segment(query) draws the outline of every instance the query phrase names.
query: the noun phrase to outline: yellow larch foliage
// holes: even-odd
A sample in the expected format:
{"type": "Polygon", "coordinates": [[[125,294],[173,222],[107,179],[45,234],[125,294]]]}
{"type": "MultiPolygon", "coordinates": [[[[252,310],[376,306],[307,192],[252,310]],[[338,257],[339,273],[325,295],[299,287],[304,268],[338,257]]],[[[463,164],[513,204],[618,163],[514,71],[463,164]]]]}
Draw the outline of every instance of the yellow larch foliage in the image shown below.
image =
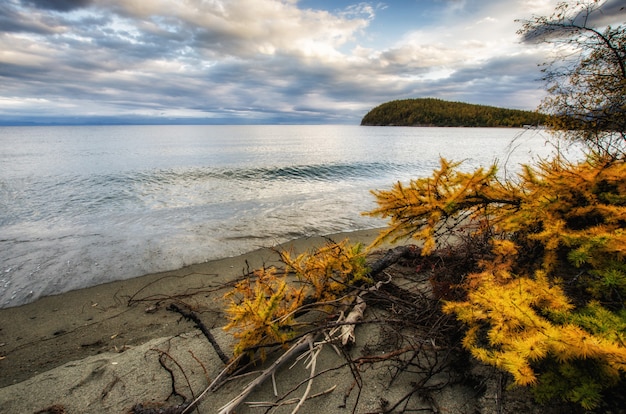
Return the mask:
{"type": "Polygon", "coordinates": [[[345,291],[347,287],[355,283],[367,281],[366,277],[367,269],[365,263],[365,256],[360,243],[350,246],[348,240],[344,240],[338,243],[330,242],[323,246],[318,248],[312,253],[304,253],[292,258],[290,253],[285,251],[281,252],[281,258],[288,271],[293,271],[298,279],[308,287],[306,295],[317,301],[325,301],[332,300],[345,291]]]}
{"type": "Polygon", "coordinates": [[[367,214],[389,218],[389,228],[381,234],[377,242],[412,237],[424,243],[423,254],[432,254],[442,235],[453,234],[470,218],[475,225],[462,228],[469,236],[487,235],[491,246],[474,259],[481,271],[463,276],[467,296],[464,300],[445,303],[443,309],[465,324],[466,333],[462,343],[476,358],[510,372],[518,385],[532,385],[542,395],[559,396],[560,390],[573,387],[567,398],[588,408],[600,400],[599,392],[626,373],[626,175],[625,159],[593,154],[583,162],[568,162],[558,156],[524,167],[516,179],[504,183],[497,179],[495,166],[467,173],[458,170],[459,164],[442,159],[440,167],[431,177],[415,180],[406,185],[398,183],[389,191],[374,191],[379,207],[367,214]]]}
{"type": "Polygon", "coordinates": [[[551,29],[560,34],[552,38],[544,38],[548,44],[572,46],[572,54],[557,57],[546,65],[549,97],[540,106],[550,114],[547,125],[567,138],[584,144],[586,159],[581,162],[568,162],[559,155],[524,166],[517,177],[503,182],[496,177],[496,166],[465,173],[459,169],[460,164],[443,159],[430,177],[413,180],[407,184],[397,183],[389,191],[373,191],[379,207],[366,214],[389,219],[388,228],[381,233],[376,243],[412,237],[423,243],[423,255],[433,254],[448,236],[458,235],[470,270],[455,279],[443,275],[436,283],[463,284],[465,297],[444,304],[444,310],[464,323],[466,330],[462,344],[475,358],[508,371],[519,385],[532,385],[534,394],[541,399],[558,397],[580,404],[585,410],[597,406],[602,399],[602,391],[620,382],[626,384],[626,177],[626,116],[623,103],[625,80],[623,44],[626,34],[626,25],[596,26],[588,17],[602,8],[603,0],[560,2],[552,15],[524,21],[520,34],[532,37],[542,30],[551,29]]]}
{"type": "Polygon", "coordinates": [[[480,168],[473,172],[467,173],[457,170],[460,164],[440,158],[440,168],[433,172],[433,176],[409,181],[408,185],[398,182],[388,191],[372,191],[377,200],[378,208],[363,214],[390,219],[388,228],[381,232],[374,245],[387,241],[393,242],[406,238],[413,238],[423,242],[422,254],[429,255],[436,247],[437,238],[444,233],[450,221],[463,220],[480,209],[488,208],[492,202],[502,206],[515,206],[519,201],[514,189],[503,186],[496,178],[497,169],[495,165],[486,170],[480,168]]]}
{"type": "MultiPolygon", "coordinates": [[[[626,237],[623,228],[626,217],[626,165],[623,161],[610,159],[593,159],[580,163],[570,163],[556,156],[553,160],[540,162],[535,168],[526,167],[520,176],[519,189],[523,189],[525,194],[519,205],[519,209],[512,214],[501,214],[494,222],[498,230],[510,233],[525,232],[529,240],[538,242],[545,251],[543,262],[544,268],[550,271],[558,267],[559,248],[578,248],[616,254],[615,259],[623,261],[626,248],[626,237]]],[[[592,254],[586,256],[598,259],[602,255],[592,254]]]]}
{"type": "Polygon", "coordinates": [[[571,360],[592,358],[600,361],[616,371],[623,371],[626,367],[626,348],[623,341],[595,335],[572,324],[557,324],[545,316],[555,312],[566,313],[573,310],[574,306],[570,304],[562,289],[549,283],[546,277],[540,275],[535,279],[520,277],[505,283],[494,282],[483,275],[484,284],[468,293],[467,302],[449,302],[444,305],[444,312],[455,313],[458,319],[469,326],[462,344],[478,359],[511,373],[518,385],[527,385],[535,383],[536,376],[531,363],[550,355],[562,362],[571,360]]]}
{"type": "Polygon", "coordinates": [[[557,355],[558,359],[562,361],[566,361],[572,359],[586,359],[590,358],[603,360],[608,365],[618,370],[624,370],[626,367],[626,349],[623,342],[619,341],[610,340],[597,335],[591,334],[577,326],[568,324],[560,328],[560,334],[558,338],[554,339],[560,341],[568,347],[568,351],[557,355]]]}
{"type": "Polygon", "coordinates": [[[255,271],[252,278],[246,279],[236,284],[233,290],[226,294],[226,298],[231,301],[225,310],[230,322],[223,329],[228,330],[235,330],[234,337],[239,340],[234,350],[236,356],[249,347],[275,343],[285,342],[293,336],[294,332],[291,328],[293,322],[293,313],[303,302],[302,287],[296,287],[287,283],[284,276],[277,274],[277,269],[272,267],[268,269],[260,269],[255,271]]]}
{"type": "Polygon", "coordinates": [[[230,322],[223,329],[234,331],[234,338],[238,340],[234,350],[235,356],[250,349],[260,349],[263,358],[263,346],[284,343],[294,337],[297,333],[296,313],[304,306],[324,308],[328,303],[338,299],[351,285],[367,281],[367,271],[364,254],[360,244],[350,245],[347,239],[339,243],[329,241],[326,245],[311,252],[301,254],[294,258],[286,251],[279,252],[286,269],[279,270],[275,267],[258,269],[249,277],[236,284],[232,291],[228,292],[224,297],[229,301],[225,312],[230,322]]]}

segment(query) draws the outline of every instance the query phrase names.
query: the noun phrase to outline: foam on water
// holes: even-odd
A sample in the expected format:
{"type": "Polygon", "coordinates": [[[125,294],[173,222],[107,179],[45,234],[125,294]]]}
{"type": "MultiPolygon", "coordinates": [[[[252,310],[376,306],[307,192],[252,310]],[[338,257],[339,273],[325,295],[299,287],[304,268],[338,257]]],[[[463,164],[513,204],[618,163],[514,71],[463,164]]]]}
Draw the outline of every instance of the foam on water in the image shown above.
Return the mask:
{"type": "Polygon", "coordinates": [[[378,227],[385,223],[359,214],[375,206],[369,190],[388,188],[395,182],[426,175],[438,166],[439,155],[454,160],[465,159],[467,168],[490,164],[494,159],[508,159],[511,166],[548,152],[544,137],[533,135],[519,141],[519,146],[512,153],[508,144],[521,130],[436,128],[387,128],[340,126],[250,126],[228,127],[204,126],[136,127],[38,127],[0,128],[0,307],[20,305],[42,296],[238,254],[298,237],[378,227]]]}

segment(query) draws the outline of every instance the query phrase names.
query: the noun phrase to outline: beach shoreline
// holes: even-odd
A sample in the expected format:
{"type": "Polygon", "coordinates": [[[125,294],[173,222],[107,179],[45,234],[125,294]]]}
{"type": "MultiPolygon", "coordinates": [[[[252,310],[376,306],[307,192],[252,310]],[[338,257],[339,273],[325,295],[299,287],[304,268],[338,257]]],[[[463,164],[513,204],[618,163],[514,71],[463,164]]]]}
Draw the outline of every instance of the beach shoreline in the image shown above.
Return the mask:
{"type": "MultiPolygon", "coordinates": [[[[225,302],[221,299],[231,284],[246,273],[257,268],[278,264],[278,256],[271,246],[240,255],[187,266],[179,269],[112,282],[41,298],[33,302],[15,307],[0,309],[0,388],[14,384],[73,360],[77,360],[109,351],[118,351],[127,347],[136,346],[155,338],[172,336],[193,330],[193,324],[179,322],[180,315],[164,309],[165,302],[178,296],[183,297],[187,303],[196,304],[201,316],[210,329],[225,325],[223,310],[225,302]]],[[[277,248],[302,252],[324,244],[327,237],[338,242],[348,237],[352,242],[371,243],[378,234],[379,228],[330,235],[300,238],[281,244],[277,248]]]]}
{"type": "MultiPolygon", "coordinates": [[[[223,296],[236,281],[253,269],[279,264],[277,252],[268,247],[237,256],[189,266],[183,268],[105,284],[46,297],[25,305],[0,310],[0,411],[43,414],[135,413],[182,412],[180,404],[194,399],[226,366],[221,352],[231,359],[234,342],[232,335],[221,328],[226,324],[223,296]],[[195,324],[167,307],[172,304],[182,304],[193,311],[214,338],[211,344],[195,324]]],[[[359,386],[355,388],[355,374],[346,362],[345,356],[336,352],[331,345],[321,347],[317,359],[317,373],[310,392],[315,398],[305,403],[298,412],[302,414],[345,412],[378,412],[391,401],[399,401],[415,393],[416,373],[411,370],[396,372],[393,358],[386,363],[385,356],[395,354],[397,343],[389,338],[388,328],[385,323],[359,326],[355,329],[356,343],[346,351],[354,358],[375,354],[383,363],[359,368],[359,386]]],[[[430,399],[412,398],[405,402],[414,410],[469,414],[494,412],[501,402],[502,384],[493,369],[474,364],[469,374],[460,374],[454,369],[431,375],[429,381],[434,381],[430,399]],[[482,379],[484,385],[478,390],[472,382],[459,380],[466,375],[482,379]]],[[[274,379],[258,386],[245,400],[273,403],[278,395],[294,397],[271,409],[274,414],[290,413],[310,381],[310,372],[303,362],[279,368],[274,379]]],[[[378,236],[380,228],[324,236],[300,238],[274,247],[296,253],[313,250],[330,239],[337,242],[347,239],[368,245],[378,236]]],[[[237,396],[254,377],[243,375],[231,379],[216,392],[208,393],[196,412],[213,413],[237,396]]],[[[557,413],[533,403],[527,390],[507,391],[507,409],[501,412],[557,413]]],[[[267,408],[258,408],[243,402],[235,412],[242,414],[267,412],[267,408]]],[[[399,282],[403,273],[414,274],[415,268],[399,266],[388,270],[399,282]]],[[[437,349],[425,347],[426,358],[436,361],[448,353],[437,356],[437,349]]],[[[392,246],[384,244],[370,255],[373,261],[392,246]]],[[[262,370],[271,360],[253,368],[262,370]]],[[[380,308],[371,313],[382,317],[380,308]]]]}

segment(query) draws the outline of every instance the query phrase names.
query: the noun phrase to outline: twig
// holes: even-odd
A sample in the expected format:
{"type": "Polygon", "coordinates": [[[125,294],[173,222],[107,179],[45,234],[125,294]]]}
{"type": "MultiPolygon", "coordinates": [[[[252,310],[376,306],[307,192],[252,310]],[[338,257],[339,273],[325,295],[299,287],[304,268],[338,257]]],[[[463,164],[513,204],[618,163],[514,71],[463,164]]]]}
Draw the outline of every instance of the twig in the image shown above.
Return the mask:
{"type": "Polygon", "coordinates": [[[183,410],[181,414],[185,414],[189,412],[195,408],[202,400],[206,395],[208,393],[217,389],[223,383],[223,379],[230,373],[233,368],[237,366],[242,358],[244,354],[240,354],[237,358],[233,359],[207,387],[201,394],[197,397],[183,410]]]}
{"type": "Polygon", "coordinates": [[[181,309],[177,304],[173,303],[168,306],[168,310],[171,310],[179,313],[186,319],[190,320],[194,322],[196,327],[201,330],[201,331],[212,345],[222,362],[227,365],[229,362],[229,358],[224,354],[215,338],[195,313],[190,310],[181,309]]]}
{"type": "Polygon", "coordinates": [[[310,362],[307,367],[310,366],[311,371],[307,385],[304,393],[300,400],[292,412],[292,414],[296,414],[307,398],[310,393],[313,381],[313,379],[315,376],[317,357],[321,349],[322,345],[318,345],[314,347],[312,338],[309,338],[308,345],[309,343],[309,350],[308,355],[310,358],[310,362]]]}
{"type": "MultiPolygon", "coordinates": [[[[291,399],[280,402],[279,403],[275,402],[261,402],[263,401],[255,402],[247,402],[246,405],[251,408],[281,407],[282,406],[296,404],[301,400],[298,398],[291,398],[291,399]]],[[[307,397],[306,400],[310,400],[328,394],[332,392],[336,389],[337,385],[334,385],[326,390],[325,390],[307,397]]]]}
{"type": "Polygon", "coordinates": [[[241,393],[221,408],[218,414],[230,414],[257,386],[261,384],[269,377],[283,364],[292,356],[298,353],[308,346],[309,342],[313,340],[315,336],[312,334],[307,334],[294,344],[282,355],[267,369],[261,373],[261,375],[251,382],[246,387],[241,393]]]}
{"type": "Polygon", "coordinates": [[[276,383],[275,376],[273,373],[271,377],[272,378],[272,382],[274,394],[277,398],[278,396],[278,392],[276,383]]]}
{"type": "MultiPolygon", "coordinates": [[[[178,276],[164,276],[153,281],[145,285],[128,298],[127,303],[128,307],[140,302],[155,301],[159,301],[177,298],[182,298],[191,296],[202,293],[209,293],[223,289],[236,283],[239,280],[234,280],[215,286],[208,286],[204,290],[205,286],[201,286],[196,288],[185,290],[190,293],[185,293],[174,295],[157,294],[143,297],[141,298],[136,298],[141,292],[153,285],[157,284],[162,281],[169,278],[183,279],[194,274],[196,272],[191,272],[178,276]]],[[[219,276],[216,274],[210,274],[200,273],[206,276],[219,276]]]]}

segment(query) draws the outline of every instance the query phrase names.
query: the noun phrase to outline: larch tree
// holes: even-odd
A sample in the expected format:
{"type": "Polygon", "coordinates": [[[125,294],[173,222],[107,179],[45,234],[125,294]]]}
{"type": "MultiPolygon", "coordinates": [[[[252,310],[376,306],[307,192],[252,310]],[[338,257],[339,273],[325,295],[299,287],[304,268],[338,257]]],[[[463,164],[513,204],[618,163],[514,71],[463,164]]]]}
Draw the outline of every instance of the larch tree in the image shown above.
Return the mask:
{"type": "MultiPolygon", "coordinates": [[[[559,4],[553,15],[524,21],[521,33],[525,40],[548,42],[560,50],[544,69],[549,94],[540,107],[552,116],[548,125],[557,135],[586,145],[585,159],[570,162],[559,155],[524,166],[516,178],[501,179],[496,165],[467,172],[456,162],[443,159],[431,176],[394,185],[390,190],[373,192],[379,207],[365,214],[389,219],[388,228],[379,234],[377,242],[412,238],[422,243],[421,255],[436,255],[450,236],[457,236],[456,248],[473,252],[463,275],[433,275],[432,286],[450,285],[438,291],[456,293],[451,297],[440,296],[443,312],[453,315],[463,326],[462,346],[476,359],[505,371],[518,386],[530,386],[538,400],[560,398],[578,404],[585,409],[600,407],[607,392],[626,384],[626,159],[623,152],[626,147],[626,25],[613,22],[605,10],[607,2],[591,0],[559,4]]],[[[315,308],[323,312],[328,305],[342,303],[350,289],[368,290],[371,283],[361,247],[344,242],[293,258],[284,253],[280,256],[287,270],[263,269],[237,284],[229,295],[228,327],[239,341],[235,351],[238,355],[253,352],[260,346],[286,343],[295,337],[298,324],[294,316],[304,309],[315,308]]]]}
{"type": "Polygon", "coordinates": [[[496,166],[467,173],[460,171],[458,163],[444,160],[432,176],[397,184],[389,191],[374,191],[379,207],[367,214],[389,219],[389,228],[380,234],[379,241],[411,237],[424,243],[423,254],[428,255],[438,251],[449,234],[460,234],[461,243],[483,242],[483,249],[475,255],[472,270],[453,281],[464,293],[453,299],[444,298],[443,311],[454,315],[466,327],[462,345],[478,360],[507,372],[518,386],[530,386],[538,400],[558,398],[577,403],[585,409],[600,407],[607,392],[626,382],[626,158],[623,153],[626,146],[626,24],[612,25],[610,16],[602,13],[607,2],[591,1],[559,4],[552,16],[524,21],[521,33],[526,40],[540,40],[557,46],[559,51],[544,69],[549,94],[540,107],[551,115],[549,126],[557,136],[585,145],[585,159],[575,162],[567,161],[560,155],[525,166],[515,179],[500,180],[496,166]]]}

